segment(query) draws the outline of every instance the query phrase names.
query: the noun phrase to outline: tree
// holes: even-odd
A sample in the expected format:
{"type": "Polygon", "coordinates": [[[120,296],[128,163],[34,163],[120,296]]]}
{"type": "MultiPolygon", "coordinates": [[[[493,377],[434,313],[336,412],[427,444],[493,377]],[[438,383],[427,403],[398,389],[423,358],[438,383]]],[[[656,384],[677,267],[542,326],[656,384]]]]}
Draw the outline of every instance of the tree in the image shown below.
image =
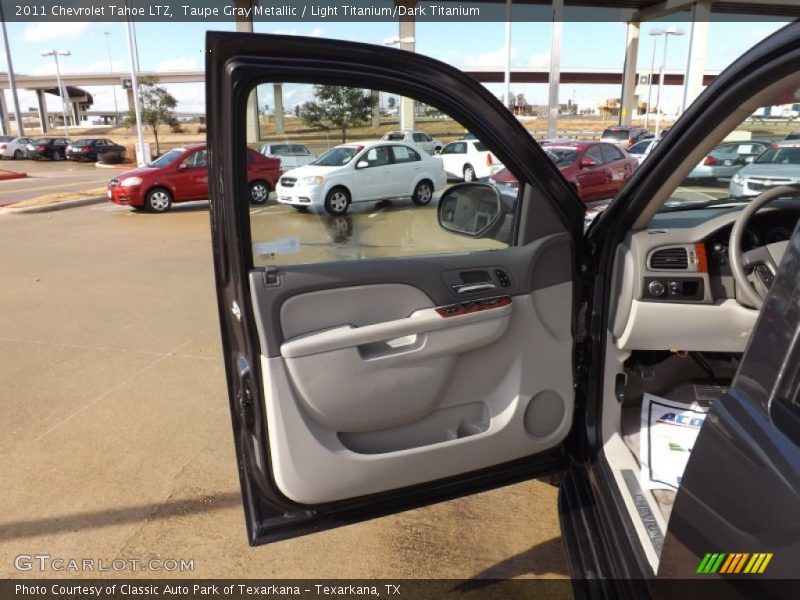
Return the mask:
{"type": "MultiPolygon", "coordinates": [[[[158,127],[162,125],[177,126],[177,120],[174,115],[174,110],[177,105],[177,100],[164,88],[158,85],[158,78],[154,76],[141,76],[138,81],[141,106],[141,118],[143,124],[150,127],[154,135],[156,147],[156,155],[160,154],[160,150],[158,138],[158,127]]],[[[135,123],[135,111],[131,109],[129,119],[135,123]]]]}
{"type": "Polygon", "coordinates": [[[333,85],[316,85],[314,89],[316,101],[304,103],[300,109],[300,116],[305,123],[312,127],[320,127],[327,130],[336,127],[341,129],[342,135],[342,143],[346,142],[348,128],[368,122],[371,116],[376,100],[369,91],[333,85]]]}
{"type": "Polygon", "coordinates": [[[390,96],[387,101],[388,107],[391,111],[392,110],[396,107],[396,102],[397,104],[395,97],[391,96],[390,96]]]}

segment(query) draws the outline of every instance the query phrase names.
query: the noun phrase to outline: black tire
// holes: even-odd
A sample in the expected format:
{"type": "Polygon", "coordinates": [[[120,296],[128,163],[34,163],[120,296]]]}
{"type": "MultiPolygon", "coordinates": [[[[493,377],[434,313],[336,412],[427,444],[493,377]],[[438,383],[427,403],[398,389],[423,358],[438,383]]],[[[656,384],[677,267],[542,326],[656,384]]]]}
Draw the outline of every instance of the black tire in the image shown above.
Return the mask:
{"type": "Polygon", "coordinates": [[[166,188],[157,187],[148,191],[145,198],[145,207],[147,211],[155,213],[165,213],[171,208],[172,200],[172,195],[166,188]]]}
{"type": "Polygon", "coordinates": [[[62,157],[59,151],[57,150],[53,150],[52,155],[52,160],[54,161],[58,161],[62,160],[62,157]]]}
{"type": "Polygon", "coordinates": [[[351,197],[349,191],[343,187],[335,187],[329,191],[325,198],[324,207],[327,212],[332,215],[342,215],[346,213],[350,203],[351,197]]]}
{"type": "Polygon", "coordinates": [[[21,150],[18,149],[14,151],[14,155],[13,156],[15,160],[20,160],[24,158],[23,153],[21,150]]]}
{"type": "Polygon", "coordinates": [[[473,166],[469,164],[466,164],[463,169],[463,178],[464,182],[474,182],[476,179],[476,174],[473,166]]]}
{"type": "Polygon", "coordinates": [[[266,181],[260,180],[252,182],[249,187],[250,199],[251,204],[260,205],[266,204],[269,199],[270,189],[269,185],[266,181]]]}
{"type": "Polygon", "coordinates": [[[413,202],[418,205],[427,205],[432,200],[434,188],[431,182],[427,180],[424,180],[419,182],[415,188],[412,198],[413,202]]]}

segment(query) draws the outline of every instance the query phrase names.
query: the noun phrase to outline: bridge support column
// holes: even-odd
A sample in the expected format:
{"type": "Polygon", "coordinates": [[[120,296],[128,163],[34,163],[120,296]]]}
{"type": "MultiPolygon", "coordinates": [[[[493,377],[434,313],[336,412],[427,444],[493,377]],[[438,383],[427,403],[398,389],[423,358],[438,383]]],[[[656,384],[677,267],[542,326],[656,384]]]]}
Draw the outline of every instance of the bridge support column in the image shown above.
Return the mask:
{"type": "Polygon", "coordinates": [[[8,113],[6,104],[5,99],[5,94],[4,90],[0,90],[0,130],[2,133],[2,135],[10,135],[10,128],[8,118],[8,113]]]}
{"type": "Polygon", "coordinates": [[[132,88],[127,88],[126,90],[126,94],[129,111],[133,111],[135,106],[135,99],[134,95],[133,90],[132,88]]]}
{"type": "Polygon", "coordinates": [[[282,93],[282,84],[275,83],[273,86],[273,97],[274,111],[276,134],[281,135],[285,134],[284,117],[284,109],[282,93]]]}
{"type": "Polygon", "coordinates": [[[548,126],[548,138],[553,138],[557,137],[557,124],[559,113],[560,56],[562,39],[563,23],[563,16],[564,0],[552,0],[551,50],[550,55],[549,78],[548,107],[549,105],[548,126]]]}
{"type": "Polygon", "coordinates": [[[79,126],[81,121],[81,110],[79,102],[71,102],[71,115],[73,122],[73,126],[79,126]]]}
{"type": "Polygon", "coordinates": [[[635,90],[637,85],[637,61],[640,26],[640,22],[629,22],[627,25],[626,48],[622,85],[621,102],[619,118],[619,124],[622,125],[630,126],[634,115],[637,111],[635,90]]]}
{"type": "MultiPolygon", "coordinates": [[[[412,16],[402,16],[399,21],[399,48],[406,51],[415,52],[415,18],[412,16]]],[[[410,130],[415,128],[415,115],[414,108],[415,102],[413,98],[400,97],[398,110],[399,112],[400,129],[405,130],[410,130]]],[[[395,0],[395,4],[404,6],[410,9],[415,8],[417,4],[417,0],[395,0]]],[[[413,11],[410,10],[405,13],[413,15],[413,11]]]]}
{"type": "MultiPolygon", "coordinates": [[[[259,142],[261,138],[258,108],[257,89],[253,89],[248,100],[246,110],[246,143],[255,143],[259,142]]],[[[236,20],[236,31],[244,33],[253,33],[252,9],[257,4],[257,0],[233,0],[232,4],[240,14],[247,14],[251,16],[236,20]]],[[[281,102],[281,129],[282,127],[282,100],[281,102]]],[[[276,115],[277,115],[277,97],[276,99],[276,115]]],[[[276,126],[278,117],[276,116],[276,126]]]]}
{"type": "Polygon", "coordinates": [[[48,132],[49,127],[47,111],[45,94],[43,90],[40,89],[36,91],[38,112],[42,133],[45,134],[48,132]]]}
{"type": "Polygon", "coordinates": [[[703,73],[706,61],[709,24],[711,17],[711,0],[701,0],[692,4],[692,20],[690,29],[686,71],[681,107],[683,112],[697,97],[703,89],[703,73]]]}
{"type": "Polygon", "coordinates": [[[380,113],[381,109],[380,104],[380,92],[376,90],[372,90],[371,94],[374,104],[373,103],[372,120],[372,127],[380,127],[380,113]]]}

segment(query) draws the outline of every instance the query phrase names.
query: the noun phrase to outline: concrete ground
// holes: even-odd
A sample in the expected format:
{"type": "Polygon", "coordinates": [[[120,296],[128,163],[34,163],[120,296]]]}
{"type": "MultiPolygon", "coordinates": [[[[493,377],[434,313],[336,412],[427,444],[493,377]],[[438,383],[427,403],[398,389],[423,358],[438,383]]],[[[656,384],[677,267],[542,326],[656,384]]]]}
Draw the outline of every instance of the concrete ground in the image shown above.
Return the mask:
{"type": "MultiPolygon", "coordinates": [[[[0,577],[64,576],[53,570],[18,571],[13,563],[19,554],[47,554],[54,558],[193,559],[194,571],[166,573],[124,571],[125,576],[333,578],[473,578],[562,577],[567,575],[556,513],[556,488],[533,481],[380,519],[254,549],[247,546],[230,428],[214,293],[207,206],[193,202],[158,216],[104,204],[43,214],[0,215],[0,357],[0,420],[5,434],[0,439],[0,577]]],[[[370,216],[355,215],[356,235],[370,216]]],[[[97,572],[67,574],[91,577],[97,572]]]]}
{"type": "Polygon", "coordinates": [[[105,186],[110,178],[123,170],[121,169],[96,168],[94,164],[64,160],[56,162],[45,160],[40,161],[4,159],[0,161],[0,169],[24,172],[28,173],[28,178],[0,182],[0,206],[2,206],[45,195],[81,191],[105,186]]]}

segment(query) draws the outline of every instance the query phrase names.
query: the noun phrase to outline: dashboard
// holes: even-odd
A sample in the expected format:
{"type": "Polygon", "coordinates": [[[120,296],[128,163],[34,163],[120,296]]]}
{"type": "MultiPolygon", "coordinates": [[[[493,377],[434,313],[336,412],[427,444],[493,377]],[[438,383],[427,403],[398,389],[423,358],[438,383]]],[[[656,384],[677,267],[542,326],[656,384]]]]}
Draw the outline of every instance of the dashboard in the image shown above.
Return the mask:
{"type": "MultiPolygon", "coordinates": [[[[764,245],[789,240],[800,215],[800,209],[783,208],[771,211],[757,213],[752,219],[745,231],[742,248],[745,252],[764,245]]],[[[723,268],[728,265],[728,243],[733,225],[731,224],[715,232],[706,238],[705,243],[707,253],[709,270],[713,274],[715,270],[727,274],[731,270],[723,268]]]]}
{"type": "MultiPolygon", "coordinates": [[[[609,325],[616,346],[623,350],[660,350],[669,349],[732,352],[742,352],[759,312],[737,299],[737,291],[728,258],[729,239],[734,224],[744,207],[739,205],[660,213],[656,215],[646,229],[630,233],[618,250],[614,279],[615,294],[613,317],[609,325]]],[[[800,200],[777,200],[752,217],[745,233],[743,250],[747,251],[767,244],[789,240],[800,217],[800,200]]]]}

